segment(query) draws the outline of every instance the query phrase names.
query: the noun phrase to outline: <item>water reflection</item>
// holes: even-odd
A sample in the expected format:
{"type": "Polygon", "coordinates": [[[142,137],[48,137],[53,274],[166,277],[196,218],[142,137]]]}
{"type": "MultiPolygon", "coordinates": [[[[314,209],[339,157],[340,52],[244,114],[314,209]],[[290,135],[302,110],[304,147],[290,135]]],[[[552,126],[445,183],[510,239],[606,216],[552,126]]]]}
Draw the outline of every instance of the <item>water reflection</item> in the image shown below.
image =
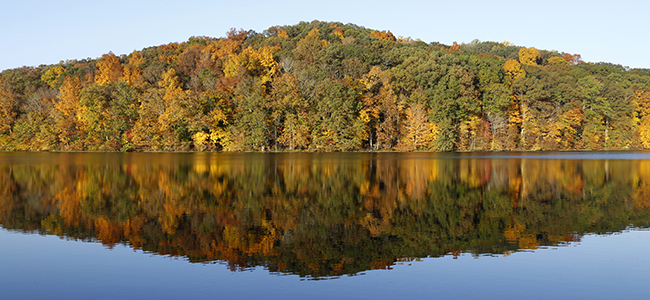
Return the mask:
{"type": "Polygon", "coordinates": [[[462,253],[504,255],[517,251],[533,251],[539,247],[562,245],[578,241],[583,234],[617,232],[629,226],[646,227],[650,224],[650,161],[642,154],[626,153],[622,160],[615,154],[603,159],[555,159],[551,156],[544,159],[517,155],[508,157],[484,155],[436,155],[428,153],[334,154],[188,154],[2,153],[0,160],[0,224],[6,229],[53,234],[70,238],[101,242],[110,248],[119,243],[158,254],[184,257],[193,262],[224,261],[234,271],[263,265],[270,271],[296,274],[318,278],[352,274],[371,269],[386,269],[397,263],[429,256],[458,255],[462,253]],[[638,159],[629,159],[628,155],[638,155],[638,159]]]}

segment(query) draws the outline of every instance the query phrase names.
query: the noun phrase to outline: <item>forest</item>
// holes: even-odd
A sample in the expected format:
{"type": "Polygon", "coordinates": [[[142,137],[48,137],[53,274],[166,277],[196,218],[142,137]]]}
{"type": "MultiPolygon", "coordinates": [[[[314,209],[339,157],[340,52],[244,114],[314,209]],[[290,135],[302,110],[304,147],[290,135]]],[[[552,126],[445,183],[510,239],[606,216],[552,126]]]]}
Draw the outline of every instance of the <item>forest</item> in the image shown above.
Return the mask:
{"type": "Polygon", "coordinates": [[[347,160],[333,159],[328,153],[284,154],[195,153],[184,156],[168,153],[45,153],[46,163],[0,165],[0,225],[4,230],[53,235],[67,239],[102,243],[107,247],[121,245],[151,253],[176,257],[199,263],[224,262],[234,271],[263,266],[270,271],[316,278],[328,278],[375,269],[386,269],[402,262],[428,257],[457,256],[463,253],[506,256],[519,251],[532,251],[579,242],[584,234],[611,234],[633,227],[648,228],[650,224],[650,160],[563,160],[466,158],[462,159],[422,159],[422,153],[400,153],[401,159],[377,158],[375,153],[352,153],[359,156],[347,160]]]}
{"type": "Polygon", "coordinates": [[[353,24],[313,21],[290,26],[273,26],[261,33],[232,29],[223,38],[191,37],[185,42],[149,47],[126,55],[104,54],[100,58],[62,61],[58,64],[5,70],[0,73],[0,150],[9,151],[381,151],[504,151],[650,149],[650,70],[629,68],[610,63],[589,63],[582,61],[580,55],[513,45],[509,42],[488,42],[476,40],[469,43],[446,45],[405,37],[395,37],[390,31],[369,29],[353,24]]]}

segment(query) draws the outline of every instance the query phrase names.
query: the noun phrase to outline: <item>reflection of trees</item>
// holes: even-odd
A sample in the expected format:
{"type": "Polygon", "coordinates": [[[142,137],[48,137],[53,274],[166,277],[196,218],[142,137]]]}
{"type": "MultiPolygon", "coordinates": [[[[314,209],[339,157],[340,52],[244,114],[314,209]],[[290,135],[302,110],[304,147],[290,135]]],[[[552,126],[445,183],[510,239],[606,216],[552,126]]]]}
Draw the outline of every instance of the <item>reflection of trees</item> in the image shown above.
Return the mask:
{"type": "Polygon", "coordinates": [[[501,254],[576,241],[586,232],[607,233],[621,230],[629,225],[648,226],[650,222],[650,161],[555,160],[462,158],[447,159],[429,154],[388,154],[176,154],[136,154],[130,155],[50,154],[56,163],[0,166],[0,220],[4,228],[42,232],[86,240],[97,240],[109,246],[122,242],[134,248],[166,255],[185,256],[191,261],[226,260],[233,270],[262,265],[273,271],[320,277],[354,273],[369,269],[388,268],[398,260],[465,252],[501,254]]]}

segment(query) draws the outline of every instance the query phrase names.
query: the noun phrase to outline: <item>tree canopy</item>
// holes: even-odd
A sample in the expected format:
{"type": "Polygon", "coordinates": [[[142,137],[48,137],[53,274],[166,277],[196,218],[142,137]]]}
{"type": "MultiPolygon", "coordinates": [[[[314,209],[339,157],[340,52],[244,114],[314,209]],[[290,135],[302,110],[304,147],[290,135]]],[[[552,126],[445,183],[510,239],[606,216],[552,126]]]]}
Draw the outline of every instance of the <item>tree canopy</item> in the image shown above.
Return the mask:
{"type": "Polygon", "coordinates": [[[115,151],[375,151],[383,150],[464,151],[650,149],[650,121],[647,107],[650,90],[650,70],[628,68],[610,63],[585,63],[580,55],[516,46],[508,42],[483,42],[476,40],[468,44],[444,45],[436,42],[428,43],[408,37],[396,37],[388,30],[373,30],[352,24],[312,21],[290,26],[273,26],[261,33],[232,29],[223,38],[191,37],[188,41],[146,48],[127,55],[105,54],[96,59],[72,60],[56,64],[5,70],[0,73],[0,150],[115,151]]]}

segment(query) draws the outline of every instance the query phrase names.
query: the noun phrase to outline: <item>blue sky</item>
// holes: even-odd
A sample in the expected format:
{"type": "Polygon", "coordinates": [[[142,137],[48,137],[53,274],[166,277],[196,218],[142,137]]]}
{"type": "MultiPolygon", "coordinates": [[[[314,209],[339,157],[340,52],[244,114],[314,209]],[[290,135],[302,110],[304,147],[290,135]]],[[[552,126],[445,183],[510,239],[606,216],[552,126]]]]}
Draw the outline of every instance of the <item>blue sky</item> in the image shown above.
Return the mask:
{"type": "Polygon", "coordinates": [[[483,41],[510,41],[516,45],[581,54],[584,61],[595,62],[610,62],[634,68],[650,68],[650,41],[647,37],[650,21],[646,15],[650,9],[650,1],[570,1],[513,1],[503,0],[481,1],[413,1],[409,0],[381,1],[298,1],[294,0],[240,1],[207,1],[201,0],[163,1],[116,0],[108,2],[68,0],[6,0],[0,12],[0,70],[25,66],[56,63],[69,59],[96,58],[111,51],[118,55],[125,54],[150,46],[185,41],[191,36],[223,37],[230,28],[250,29],[260,32],[274,25],[293,25],[303,21],[319,20],[352,23],[368,28],[391,31],[397,36],[407,36],[427,42],[468,43],[475,39],[483,41]]]}

